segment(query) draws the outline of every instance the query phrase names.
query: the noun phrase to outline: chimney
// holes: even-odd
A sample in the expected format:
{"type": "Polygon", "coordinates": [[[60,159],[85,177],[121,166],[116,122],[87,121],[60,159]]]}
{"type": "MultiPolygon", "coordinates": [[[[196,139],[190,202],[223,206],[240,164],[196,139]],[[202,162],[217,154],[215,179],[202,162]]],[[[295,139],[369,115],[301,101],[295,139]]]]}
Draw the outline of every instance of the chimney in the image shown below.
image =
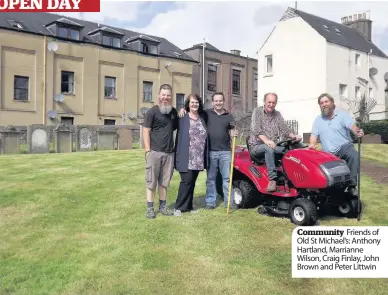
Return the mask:
{"type": "Polygon", "coordinates": [[[370,20],[369,13],[363,12],[365,13],[356,14],[348,16],[342,17],[340,22],[344,25],[355,29],[369,41],[371,41],[372,31],[372,21],[370,20]]]}
{"type": "Polygon", "coordinates": [[[239,50],[230,50],[230,53],[236,55],[240,56],[241,51],[239,50]]]}

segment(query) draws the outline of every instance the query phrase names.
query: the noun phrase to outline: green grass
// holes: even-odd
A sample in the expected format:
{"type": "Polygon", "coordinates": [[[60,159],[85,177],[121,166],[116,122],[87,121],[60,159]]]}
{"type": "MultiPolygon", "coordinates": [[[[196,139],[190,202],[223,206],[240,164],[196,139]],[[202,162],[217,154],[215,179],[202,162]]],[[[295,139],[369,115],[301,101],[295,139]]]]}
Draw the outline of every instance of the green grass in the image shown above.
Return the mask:
{"type": "MultiPolygon", "coordinates": [[[[199,210],[198,214],[186,214],[179,218],[159,216],[154,220],[145,219],[144,156],[142,149],[127,151],[106,151],[65,154],[25,155],[4,155],[0,157],[0,258],[0,294],[229,294],[382,294],[386,292],[387,279],[291,279],[291,234],[295,226],[286,219],[272,218],[258,215],[254,209],[233,211],[227,219],[225,208],[220,207],[213,211],[199,210]]],[[[362,176],[362,196],[366,206],[361,220],[323,218],[320,225],[388,225],[387,207],[388,185],[375,185],[370,178],[362,176]]],[[[202,207],[205,184],[205,174],[201,172],[196,189],[196,206],[202,207]]],[[[174,203],[180,176],[175,173],[168,195],[168,203],[174,203]]],[[[378,150],[382,157],[388,150],[378,150]]]]}

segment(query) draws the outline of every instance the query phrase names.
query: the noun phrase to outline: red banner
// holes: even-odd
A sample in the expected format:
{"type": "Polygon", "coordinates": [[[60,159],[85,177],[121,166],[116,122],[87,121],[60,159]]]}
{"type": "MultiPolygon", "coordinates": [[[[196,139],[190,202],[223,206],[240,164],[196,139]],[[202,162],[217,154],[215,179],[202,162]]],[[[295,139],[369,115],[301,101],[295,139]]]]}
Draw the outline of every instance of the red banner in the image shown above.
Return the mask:
{"type": "Polygon", "coordinates": [[[0,0],[0,13],[3,12],[100,12],[100,0],[0,0]]]}

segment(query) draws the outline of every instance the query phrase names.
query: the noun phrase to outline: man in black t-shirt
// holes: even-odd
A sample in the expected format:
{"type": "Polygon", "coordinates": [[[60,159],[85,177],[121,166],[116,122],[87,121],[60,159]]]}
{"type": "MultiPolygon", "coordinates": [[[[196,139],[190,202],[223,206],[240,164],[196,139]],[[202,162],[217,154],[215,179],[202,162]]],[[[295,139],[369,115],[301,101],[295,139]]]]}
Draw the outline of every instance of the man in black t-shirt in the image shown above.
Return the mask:
{"type": "MultiPolygon", "coordinates": [[[[216,186],[217,174],[221,173],[222,190],[224,198],[224,206],[227,208],[230,176],[230,167],[232,158],[231,147],[231,135],[237,136],[238,132],[235,128],[235,124],[233,116],[224,109],[225,99],[223,92],[215,92],[212,97],[212,104],[213,108],[206,110],[207,116],[207,125],[209,140],[210,161],[208,170],[207,171],[207,179],[206,184],[207,188],[206,192],[205,205],[207,209],[214,209],[216,206],[217,188],[216,186]]],[[[234,196],[232,192],[231,197],[231,207],[236,208],[234,201],[234,196]]],[[[180,117],[185,113],[184,109],[180,109],[180,117]]]]}
{"type": "Polygon", "coordinates": [[[159,202],[159,212],[169,216],[174,214],[167,210],[166,201],[167,192],[174,170],[174,145],[173,132],[177,129],[178,123],[178,115],[176,109],[171,105],[172,91],[171,85],[164,84],[160,87],[159,94],[159,103],[148,110],[145,116],[143,126],[143,133],[145,150],[146,164],[146,172],[145,176],[147,195],[147,209],[146,218],[155,218],[154,203],[156,187],[158,186],[159,202]]]}

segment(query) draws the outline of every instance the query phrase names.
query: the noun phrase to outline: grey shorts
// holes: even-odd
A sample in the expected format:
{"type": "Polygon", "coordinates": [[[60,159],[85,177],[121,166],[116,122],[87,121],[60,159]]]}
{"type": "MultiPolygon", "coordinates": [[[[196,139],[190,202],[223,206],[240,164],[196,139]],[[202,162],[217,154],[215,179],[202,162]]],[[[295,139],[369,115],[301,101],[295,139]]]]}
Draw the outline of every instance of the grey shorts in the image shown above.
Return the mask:
{"type": "Polygon", "coordinates": [[[164,187],[169,187],[171,179],[173,175],[174,167],[174,153],[168,153],[152,151],[147,155],[145,176],[146,186],[149,189],[154,190],[158,184],[164,187]]]}

